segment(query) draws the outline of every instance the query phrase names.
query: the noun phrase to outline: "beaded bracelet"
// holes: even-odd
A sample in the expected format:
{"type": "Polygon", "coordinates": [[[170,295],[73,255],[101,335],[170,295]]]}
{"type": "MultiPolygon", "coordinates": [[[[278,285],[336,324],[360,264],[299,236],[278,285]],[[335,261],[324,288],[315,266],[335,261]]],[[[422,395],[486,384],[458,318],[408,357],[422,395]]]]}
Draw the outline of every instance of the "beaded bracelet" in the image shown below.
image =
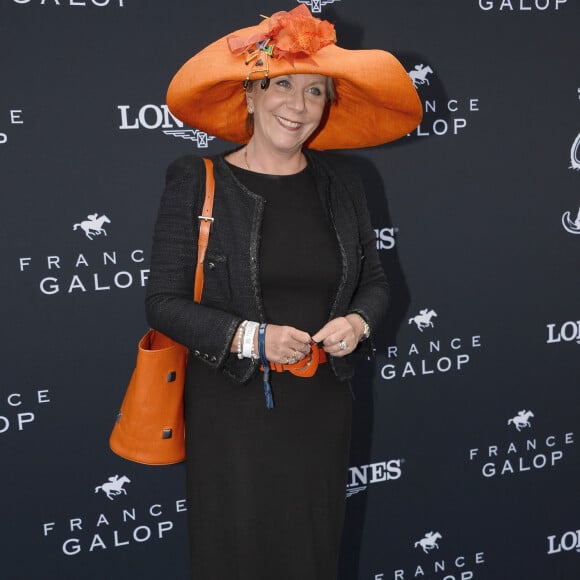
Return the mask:
{"type": "Polygon", "coordinates": [[[245,320],[241,323],[238,333],[237,342],[237,355],[239,359],[243,359],[242,342],[243,336],[245,332],[245,329],[249,321],[245,320]]]}

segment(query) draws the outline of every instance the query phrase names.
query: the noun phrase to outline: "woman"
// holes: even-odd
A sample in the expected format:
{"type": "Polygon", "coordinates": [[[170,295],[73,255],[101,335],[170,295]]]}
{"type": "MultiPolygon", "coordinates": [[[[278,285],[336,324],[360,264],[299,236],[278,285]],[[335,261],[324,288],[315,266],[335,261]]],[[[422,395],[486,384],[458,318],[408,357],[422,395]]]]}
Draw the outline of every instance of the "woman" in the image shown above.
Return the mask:
{"type": "Polygon", "coordinates": [[[361,349],[387,309],[388,287],[379,259],[360,181],[341,161],[313,149],[367,146],[392,140],[412,130],[421,118],[421,107],[410,80],[398,62],[384,51],[346,51],[336,46],[333,25],[313,18],[303,4],[220,40],[200,52],[182,67],[169,86],[168,103],[174,115],[195,128],[244,145],[228,154],[213,158],[216,187],[212,231],[205,260],[205,280],[201,304],[192,303],[197,233],[196,217],[201,213],[205,176],[201,159],[184,156],[170,166],[156,226],[146,307],[150,325],[190,348],[186,388],[187,481],[192,577],[196,580],[247,579],[330,580],[336,578],[343,515],[350,435],[352,352],[361,349]]]}

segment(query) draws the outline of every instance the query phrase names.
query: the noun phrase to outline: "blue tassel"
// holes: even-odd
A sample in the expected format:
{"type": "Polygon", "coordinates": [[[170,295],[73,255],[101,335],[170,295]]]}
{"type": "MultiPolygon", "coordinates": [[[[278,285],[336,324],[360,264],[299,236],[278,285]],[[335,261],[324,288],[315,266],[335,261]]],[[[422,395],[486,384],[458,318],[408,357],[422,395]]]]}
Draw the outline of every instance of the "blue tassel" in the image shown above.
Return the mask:
{"type": "Polygon", "coordinates": [[[264,376],[263,380],[264,384],[264,391],[266,403],[266,407],[270,410],[274,408],[273,394],[269,380],[270,370],[269,363],[266,357],[265,350],[265,334],[267,325],[265,323],[261,323],[259,327],[258,336],[258,346],[259,354],[264,370],[264,376]]]}
{"type": "Polygon", "coordinates": [[[271,386],[269,382],[269,368],[264,373],[264,391],[266,402],[266,406],[268,410],[273,409],[274,406],[273,397],[271,386]]]}

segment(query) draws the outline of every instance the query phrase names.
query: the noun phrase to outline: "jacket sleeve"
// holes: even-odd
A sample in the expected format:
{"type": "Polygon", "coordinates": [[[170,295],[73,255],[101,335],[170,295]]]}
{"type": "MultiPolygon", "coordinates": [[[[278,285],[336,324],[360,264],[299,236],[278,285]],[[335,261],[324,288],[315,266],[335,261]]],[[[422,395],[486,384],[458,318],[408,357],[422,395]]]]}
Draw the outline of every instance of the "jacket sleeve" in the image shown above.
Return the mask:
{"type": "Polygon", "coordinates": [[[364,192],[360,178],[357,174],[350,189],[358,223],[359,241],[361,250],[360,263],[360,273],[358,283],[348,308],[348,312],[355,312],[361,315],[368,323],[372,334],[386,314],[389,302],[389,285],[376,248],[376,236],[372,226],[364,192]]]}
{"type": "Polygon", "coordinates": [[[205,188],[205,172],[202,160],[188,155],[175,161],[167,169],[165,189],[161,200],[154,232],[150,272],[146,295],[146,314],[149,325],[189,348],[192,354],[212,367],[219,368],[225,363],[235,332],[241,321],[239,317],[221,310],[193,302],[195,266],[197,258],[198,216],[201,212],[205,188]]]}

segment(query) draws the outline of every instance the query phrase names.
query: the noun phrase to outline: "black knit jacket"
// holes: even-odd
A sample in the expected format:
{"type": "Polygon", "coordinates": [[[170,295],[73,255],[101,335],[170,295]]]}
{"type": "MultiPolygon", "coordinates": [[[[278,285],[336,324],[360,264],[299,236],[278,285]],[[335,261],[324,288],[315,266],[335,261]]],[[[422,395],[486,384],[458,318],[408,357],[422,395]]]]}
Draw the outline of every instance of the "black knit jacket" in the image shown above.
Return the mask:
{"type": "MultiPolygon", "coordinates": [[[[256,371],[259,363],[230,354],[230,347],[237,328],[244,319],[266,322],[262,303],[259,276],[259,251],[261,226],[265,200],[249,190],[238,181],[222,156],[213,157],[216,185],[212,228],[204,266],[205,279],[201,304],[193,303],[193,285],[197,254],[198,220],[205,191],[205,169],[201,159],[192,155],[177,159],[169,166],[154,233],[150,274],[146,296],[146,312],[149,325],[190,348],[190,363],[197,359],[218,370],[234,381],[245,384],[256,371]]],[[[342,264],[342,273],[333,304],[329,306],[329,320],[353,312],[359,313],[373,329],[384,315],[388,304],[388,285],[376,249],[376,237],[371,225],[360,178],[346,166],[344,160],[330,154],[304,150],[315,175],[317,189],[337,235],[342,264]]],[[[354,372],[351,356],[330,358],[331,365],[339,380],[349,379],[354,372]]],[[[316,251],[313,247],[312,259],[317,260],[316,251]]]]}

